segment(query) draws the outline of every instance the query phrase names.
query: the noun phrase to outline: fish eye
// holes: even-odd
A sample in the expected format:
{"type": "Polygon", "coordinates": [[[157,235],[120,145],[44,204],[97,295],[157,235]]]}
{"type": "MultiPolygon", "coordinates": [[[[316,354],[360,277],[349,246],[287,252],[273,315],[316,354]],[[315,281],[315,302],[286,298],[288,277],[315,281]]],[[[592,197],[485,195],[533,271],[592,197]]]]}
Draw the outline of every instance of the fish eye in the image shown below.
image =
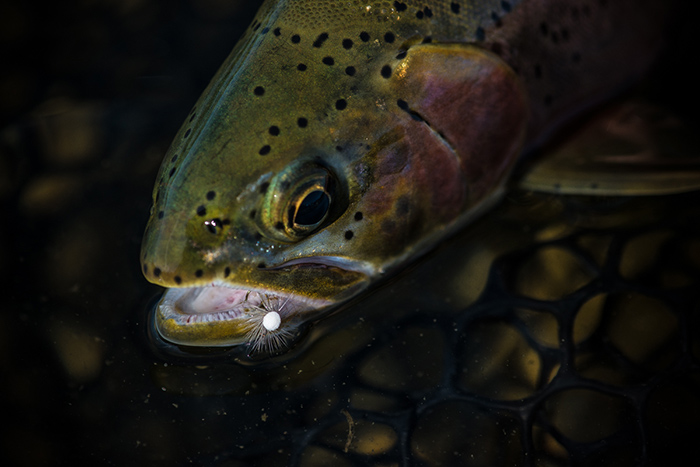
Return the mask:
{"type": "Polygon", "coordinates": [[[292,221],[296,226],[303,227],[307,227],[314,226],[323,221],[328,213],[330,206],[330,196],[325,190],[315,189],[305,195],[301,201],[293,210],[292,221]]]}
{"type": "Polygon", "coordinates": [[[329,170],[316,164],[304,164],[291,166],[273,178],[267,191],[258,224],[265,235],[283,242],[296,242],[310,235],[324,226],[332,220],[334,212],[339,210],[338,182],[329,170]]]}
{"type": "Polygon", "coordinates": [[[311,233],[322,224],[329,214],[332,200],[332,180],[329,174],[322,169],[300,180],[296,187],[292,187],[288,205],[287,230],[292,232],[296,236],[302,237],[311,233]]]}

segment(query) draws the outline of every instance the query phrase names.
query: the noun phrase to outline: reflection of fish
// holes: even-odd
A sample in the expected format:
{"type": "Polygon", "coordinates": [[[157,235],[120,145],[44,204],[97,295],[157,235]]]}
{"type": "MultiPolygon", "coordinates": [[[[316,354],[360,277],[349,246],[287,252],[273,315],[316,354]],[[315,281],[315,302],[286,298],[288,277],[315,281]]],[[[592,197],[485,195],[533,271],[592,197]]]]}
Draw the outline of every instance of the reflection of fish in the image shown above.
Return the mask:
{"type": "Polygon", "coordinates": [[[144,275],[152,282],[170,288],[157,308],[157,328],[166,339],[185,345],[233,345],[253,339],[256,346],[274,346],[303,318],[355,295],[375,279],[430,247],[492,203],[502,191],[503,182],[518,155],[565,117],[624,86],[647,68],[658,46],[669,2],[521,0],[326,2],[291,0],[265,2],[254,22],[189,115],[164,160],[154,192],[154,206],[144,240],[142,258],[144,275]],[[264,300],[278,302],[279,326],[264,325],[264,300]]]}

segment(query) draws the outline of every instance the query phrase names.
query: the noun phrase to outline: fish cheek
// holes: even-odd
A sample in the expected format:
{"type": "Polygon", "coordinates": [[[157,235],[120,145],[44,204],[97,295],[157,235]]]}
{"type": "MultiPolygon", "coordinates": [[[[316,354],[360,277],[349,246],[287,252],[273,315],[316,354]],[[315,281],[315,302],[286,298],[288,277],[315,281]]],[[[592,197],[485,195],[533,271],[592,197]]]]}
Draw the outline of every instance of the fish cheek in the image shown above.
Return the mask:
{"type": "Polygon", "coordinates": [[[406,119],[399,127],[403,137],[379,151],[376,156],[371,187],[359,207],[363,218],[375,226],[377,237],[371,241],[378,241],[386,254],[397,254],[419,241],[427,234],[455,220],[465,207],[467,200],[467,187],[460,168],[460,161],[452,151],[425,123],[411,119],[406,119]]]}
{"type": "Polygon", "coordinates": [[[425,44],[410,48],[404,64],[397,76],[396,91],[401,98],[401,108],[415,117],[423,119],[453,150],[458,156],[469,187],[470,201],[475,204],[489,194],[502,182],[520,153],[527,126],[529,111],[524,90],[517,76],[508,65],[495,55],[470,45],[445,45],[425,44]]]}

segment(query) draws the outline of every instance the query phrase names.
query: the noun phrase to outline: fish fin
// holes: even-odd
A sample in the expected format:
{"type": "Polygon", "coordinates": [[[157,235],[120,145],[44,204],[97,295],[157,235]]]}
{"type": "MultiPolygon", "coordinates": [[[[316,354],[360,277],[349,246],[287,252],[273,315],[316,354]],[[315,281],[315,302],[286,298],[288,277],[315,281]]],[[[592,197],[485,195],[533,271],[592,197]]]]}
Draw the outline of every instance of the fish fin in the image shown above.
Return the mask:
{"type": "Polygon", "coordinates": [[[518,182],[519,187],[531,191],[572,195],[630,196],[676,194],[700,189],[700,151],[698,147],[698,128],[692,128],[670,111],[639,98],[631,98],[607,107],[591,116],[573,133],[547,148],[533,161],[529,161],[523,176],[518,182]]]}
{"type": "Polygon", "coordinates": [[[527,126],[529,111],[525,91],[518,77],[512,69],[496,55],[473,45],[457,44],[431,44],[419,44],[408,49],[406,58],[395,71],[397,79],[395,83],[399,106],[414,118],[424,120],[459,159],[459,165],[467,185],[469,198],[474,202],[484,198],[501,186],[521,152],[527,126]]]}

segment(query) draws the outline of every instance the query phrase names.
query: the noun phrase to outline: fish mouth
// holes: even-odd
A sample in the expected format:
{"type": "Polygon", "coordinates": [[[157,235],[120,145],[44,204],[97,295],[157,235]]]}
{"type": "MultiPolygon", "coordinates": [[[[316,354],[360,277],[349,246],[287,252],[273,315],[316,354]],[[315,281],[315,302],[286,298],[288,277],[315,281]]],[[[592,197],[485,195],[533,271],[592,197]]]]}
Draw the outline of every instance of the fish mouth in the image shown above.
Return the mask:
{"type": "Polygon", "coordinates": [[[246,277],[245,282],[226,282],[218,280],[205,285],[196,284],[192,287],[177,287],[168,289],[156,306],[154,325],[161,337],[170,342],[178,345],[208,347],[218,347],[248,344],[255,349],[264,348],[270,352],[284,346],[295,336],[301,323],[354,295],[366,287],[369,271],[352,261],[334,257],[309,257],[289,260],[278,264],[241,273],[240,277],[246,277]]]}
{"type": "Polygon", "coordinates": [[[168,341],[180,345],[214,347],[238,345],[248,343],[255,349],[265,347],[270,351],[282,346],[294,336],[294,331],[301,322],[301,317],[312,311],[317,311],[332,305],[331,301],[261,289],[240,288],[229,285],[212,284],[207,286],[168,289],[156,307],[155,326],[161,336],[168,341]]]}

